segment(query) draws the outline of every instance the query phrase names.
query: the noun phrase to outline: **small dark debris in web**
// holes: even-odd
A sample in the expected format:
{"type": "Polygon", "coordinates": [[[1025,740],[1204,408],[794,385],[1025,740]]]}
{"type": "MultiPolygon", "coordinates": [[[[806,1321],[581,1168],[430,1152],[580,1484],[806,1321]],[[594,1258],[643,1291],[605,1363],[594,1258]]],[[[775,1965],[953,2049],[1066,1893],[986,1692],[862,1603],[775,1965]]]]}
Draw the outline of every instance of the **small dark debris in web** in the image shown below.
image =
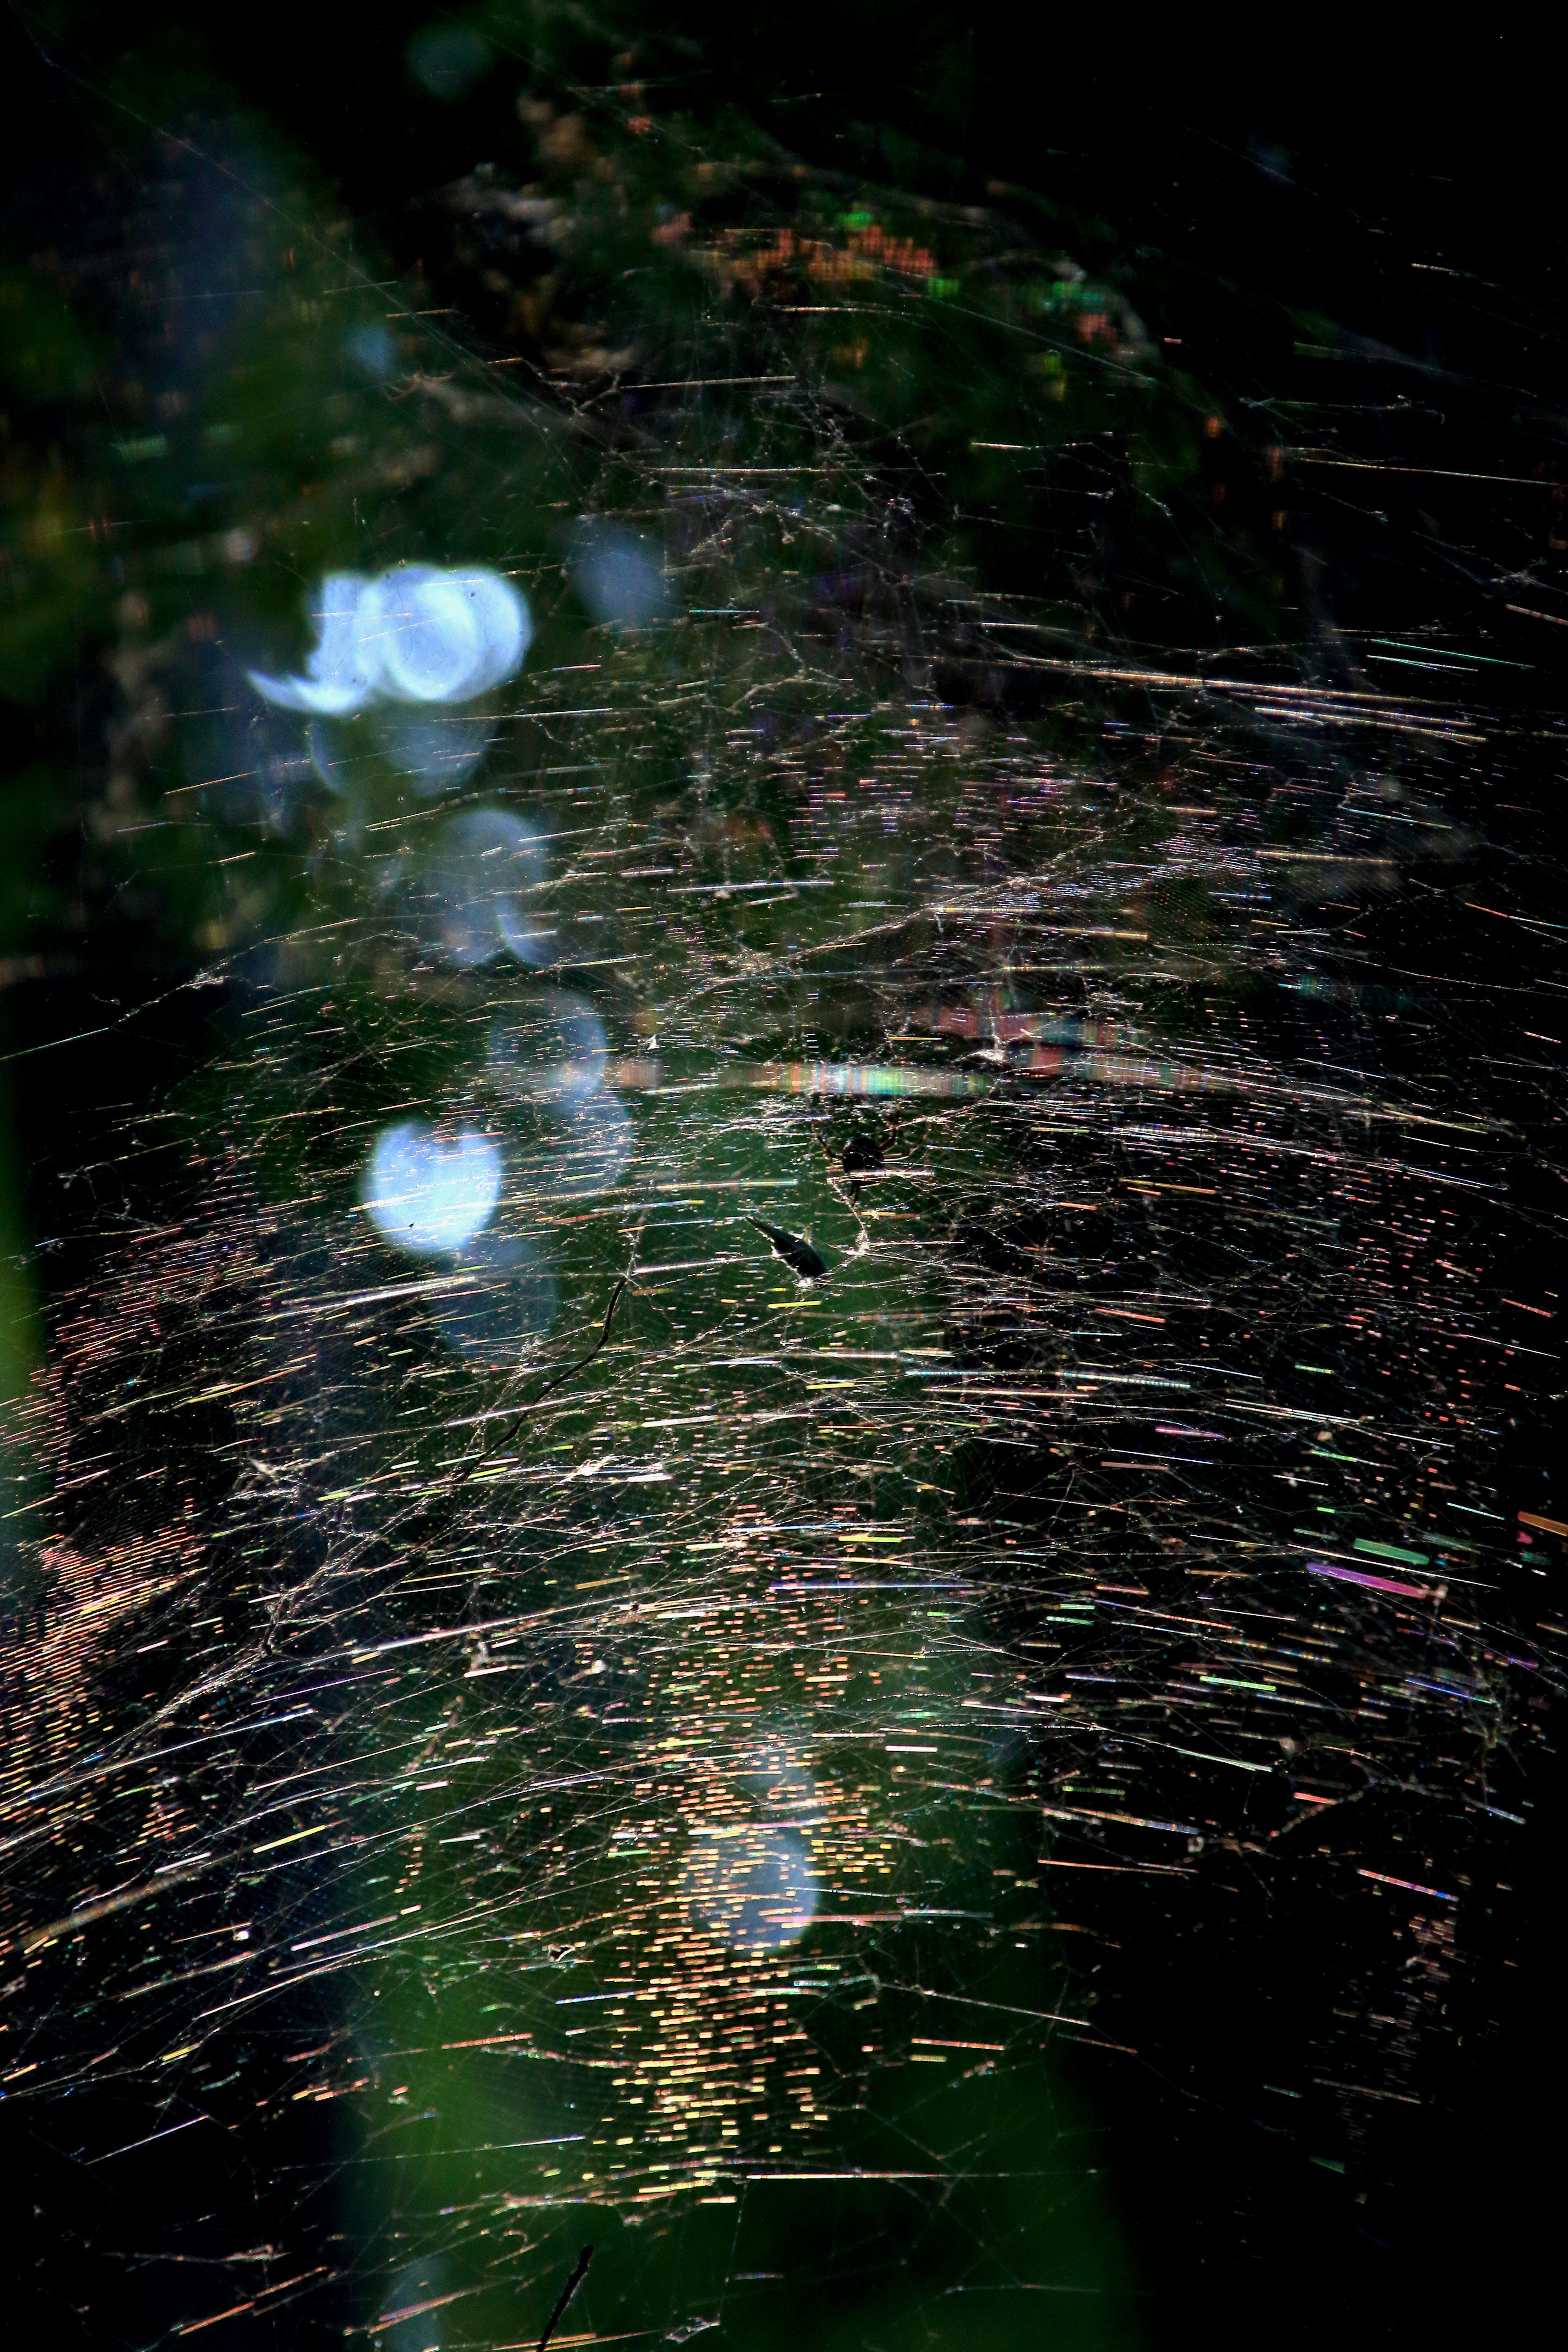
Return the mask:
{"type": "Polygon", "coordinates": [[[767,1239],[773,1252],[803,1279],[816,1280],[828,1272],[827,1263],[806,1239],[773,1225],[747,1212],[748,1219],[767,1239]]]}

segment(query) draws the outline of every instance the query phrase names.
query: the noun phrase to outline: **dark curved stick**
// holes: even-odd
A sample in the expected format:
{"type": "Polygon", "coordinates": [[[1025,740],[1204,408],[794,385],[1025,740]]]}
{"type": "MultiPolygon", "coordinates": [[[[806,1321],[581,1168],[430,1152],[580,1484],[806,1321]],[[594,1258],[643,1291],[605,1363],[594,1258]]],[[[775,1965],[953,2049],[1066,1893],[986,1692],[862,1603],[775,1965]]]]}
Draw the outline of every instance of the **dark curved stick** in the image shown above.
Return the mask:
{"type": "Polygon", "coordinates": [[[594,2246],[590,2242],[583,2248],[575,2266],[559,2296],[539,2341],[536,2352],[545,2352],[551,2337],[587,2271],[595,2252],[594,2246]]]}
{"type": "MultiPolygon", "coordinates": [[[[500,1440],[500,1449],[510,1444],[528,1416],[571,1377],[592,1363],[608,1340],[613,1318],[621,1296],[631,1279],[629,1273],[617,1280],[610,1296],[600,1337],[585,1356],[562,1368],[521,1411],[500,1440]]],[[[458,1482],[468,1477],[488,1458],[493,1448],[486,1447],[458,1475],[458,1482]]]]}

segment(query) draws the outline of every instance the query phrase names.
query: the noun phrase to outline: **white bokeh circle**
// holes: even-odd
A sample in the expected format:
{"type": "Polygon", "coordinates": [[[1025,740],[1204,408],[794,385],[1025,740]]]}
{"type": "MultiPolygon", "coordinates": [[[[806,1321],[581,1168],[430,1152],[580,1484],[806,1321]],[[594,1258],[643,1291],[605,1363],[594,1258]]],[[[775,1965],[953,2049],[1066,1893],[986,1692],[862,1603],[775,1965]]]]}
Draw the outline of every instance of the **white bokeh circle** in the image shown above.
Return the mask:
{"type": "Polygon", "coordinates": [[[446,1255],[461,1250],[485,1228],[499,1202],[502,1182],[501,1153],[491,1138],[467,1128],[448,1142],[421,1120],[407,1120],[387,1128],[378,1136],[366,1171],[362,1198],[367,1214],[388,1242],[414,1255],[446,1255]]]}

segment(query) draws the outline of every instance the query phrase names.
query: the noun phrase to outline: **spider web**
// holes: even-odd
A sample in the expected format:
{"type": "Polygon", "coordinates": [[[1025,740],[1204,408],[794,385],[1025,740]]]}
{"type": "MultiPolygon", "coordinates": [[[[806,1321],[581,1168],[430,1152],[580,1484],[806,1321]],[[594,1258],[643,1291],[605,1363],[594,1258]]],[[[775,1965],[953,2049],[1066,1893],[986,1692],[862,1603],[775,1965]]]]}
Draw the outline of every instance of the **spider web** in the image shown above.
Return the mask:
{"type": "Polygon", "coordinates": [[[1157,1956],[1226,1917],[1273,1951],[1317,1922],[1293,2024],[1199,2061],[1304,2156],[1375,2181],[1393,2116],[1440,2083],[1468,1908],[1491,1895],[1563,1638],[1531,1581],[1561,1527],[1503,1484],[1510,1430],[1553,1375],[1531,1198],[1534,1075],[1510,1097],[1494,1049],[1552,990],[1551,929],[1516,907],[1517,971],[1493,985],[1473,944],[1486,843],[1479,779],[1557,740],[1448,684],[1412,696],[1336,659],[1324,616],[1281,651],[1277,572],[1215,521],[1213,415],[1114,289],[1006,223],[529,98],[535,177],[475,174],[430,200],[423,274],[378,289],[324,208],[217,135],[185,145],[126,233],[173,253],[152,317],[241,240],[262,292],[169,369],[177,429],[123,439],[121,488],[216,448],[247,481],[195,538],[154,486],[119,563],[100,836],[212,994],[207,1050],[112,1143],[119,1215],[84,1220],[101,1254],[59,1309],[17,1433],[18,1600],[6,1632],[5,2091],[120,2216],[94,2259],[134,2278],[138,2340],[359,2334],[405,2351],[532,2344],[586,2244],[595,2255],[552,2341],[734,2340],[1013,2344],[1047,2305],[1065,2341],[1137,2340],[1137,2265],[1106,2169],[1100,2070],[1170,2041],[1157,1956]],[[297,667],[320,580],[410,562],[494,567],[527,597],[536,635],[521,674],[441,739],[450,774],[398,764],[369,719],[321,726],[263,702],[245,675],[297,667]],[[478,1137],[503,1171],[495,1213],[470,1246],[411,1255],[365,1209],[377,1141],[408,1129],[435,1154],[478,1137]],[[1179,616],[1218,598],[1233,634],[1200,656],[1136,623],[1142,595],[1179,616]],[[421,317],[489,274],[506,314],[459,341],[421,317]]]}

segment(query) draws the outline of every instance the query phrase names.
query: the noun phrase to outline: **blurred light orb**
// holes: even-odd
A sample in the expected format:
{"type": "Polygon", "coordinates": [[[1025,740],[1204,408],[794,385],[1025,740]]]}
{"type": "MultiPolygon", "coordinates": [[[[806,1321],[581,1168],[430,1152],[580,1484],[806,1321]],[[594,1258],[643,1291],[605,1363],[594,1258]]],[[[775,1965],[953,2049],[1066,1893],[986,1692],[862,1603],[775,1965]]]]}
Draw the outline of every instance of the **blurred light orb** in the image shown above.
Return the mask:
{"type": "Polygon", "coordinates": [[[668,617],[673,603],[658,551],[623,527],[597,521],[584,525],[568,562],[569,576],[595,623],[623,630],[650,626],[668,617]]]}
{"type": "Polygon", "coordinates": [[[466,781],[480,766],[492,738],[492,730],[483,719],[469,715],[426,717],[398,710],[377,712],[372,727],[377,747],[387,762],[410,780],[420,797],[433,798],[466,781]]]}
{"type": "Polygon", "coordinates": [[[503,906],[497,908],[497,921],[503,945],[521,962],[537,969],[561,961],[563,940],[558,928],[552,922],[542,922],[513,906],[503,906]]]}
{"type": "Polygon", "coordinates": [[[766,1737],[742,1757],[737,1776],[741,1785],[775,1808],[787,1806],[797,1823],[809,1812],[821,1811],[816,1782],[796,1741],[784,1731],[766,1737]]]}
{"type": "Polygon", "coordinates": [[[616,1094],[602,1088],[574,1101],[537,1105],[532,1117],[521,1118],[508,1142],[508,1168],[520,1198],[552,1200],[564,1196],[584,1196],[613,1189],[626,1174],[635,1156],[636,1132],[632,1118],[616,1094]]]}
{"type": "Polygon", "coordinates": [[[636,1133],[631,1116],[616,1095],[602,1090],[567,1108],[551,1122],[557,1134],[560,1190],[583,1194],[611,1189],[626,1175],[635,1155],[636,1133]]]}
{"type": "Polygon", "coordinates": [[[453,705],[470,701],[496,688],[518,669],[531,640],[531,620],[526,598],[507,578],[484,567],[447,571],[426,565],[404,565],[374,579],[349,572],[327,574],[310,609],[318,638],[301,673],[280,677],[251,670],[249,680],[265,700],[319,717],[347,717],[378,703],[453,705]]]}
{"type": "Polygon", "coordinates": [[[347,727],[317,718],[310,722],[306,738],[308,759],[317,779],[340,799],[349,799],[374,770],[374,760],[347,727]]]}
{"type": "Polygon", "coordinates": [[[452,704],[467,701],[501,683],[519,667],[531,636],[527,603],[508,579],[487,569],[455,572],[406,564],[370,583],[363,593],[359,626],[378,656],[383,692],[404,702],[452,704]]]}
{"type": "Polygon", "coordinates": [[[385,1129],[374,1143],[361,1194],[364,1210],[384,1236],[395,1246],[413,1255],[442,1256],[457,1253],[474,1241],[489,1221],[500,1199],[502,1183],[502,1155],[493,1139],[467,1128],[447,1142],[423,1121],[408,1120],[385,1129]]]}
{"type": "Polygon", "coordinates": [[[397,373],[397,350],[392,335],[384,326],[371,322],[353,331],[347,337],[347,353],[353,365],[374,382],[386,382],[397,373]]]}
{"type": "Polygon", "coordinates": [[[518,1003],[492,1023],[488,1038],[487,1057],[491,1078],[499,1091],[514,1099],[572,1103],[580,1102],[600,1087],[607,1057],[607,1040],[604,1027],[589,1002],[570,992],[550,990],[518,1003]]]}
{"type": "Polygon", "coordinates": [[[265,699],[276,705],[323,716],[342,716],[363,709],[376,691],[379,659],[363,642],[361,617],[363,601],[373,583],[353,572],[326,574],[310,609],[318,638],[302,674],[280,678],[252,671],[249,679],[265,699]]]}
{"type": "Polygon", "coordinates": [[[521,820],[503,809],[483,808],[466,812],[445,824],[424,866],[419,885],[432,909],[442,949],[460,967],[473,969],[511,949],[523,926],[515,903],[516,893],[537,887],[544,879],[546,860],[538,836],[521,820]]]}
{"type": "Polygon", "coordinates": [[[463,25],[437,23],[413,35],[405,53],[411,72],[430,94],[448,103],[459,99],[488,68],[493,55],[490,43],[475,29],[463,25]]]}
{"type": "Polygon", "coordinates": [[[801,1939],[816,1915],[818,1887],[803,1839],[789,1829],[750,1823],[738,1832],[696,1838],[689,1850],[682,1875],[682,1893],[689,1910],[701,1929],[733,1950],[758,1953],[783,1949],[801,1939]]]}

